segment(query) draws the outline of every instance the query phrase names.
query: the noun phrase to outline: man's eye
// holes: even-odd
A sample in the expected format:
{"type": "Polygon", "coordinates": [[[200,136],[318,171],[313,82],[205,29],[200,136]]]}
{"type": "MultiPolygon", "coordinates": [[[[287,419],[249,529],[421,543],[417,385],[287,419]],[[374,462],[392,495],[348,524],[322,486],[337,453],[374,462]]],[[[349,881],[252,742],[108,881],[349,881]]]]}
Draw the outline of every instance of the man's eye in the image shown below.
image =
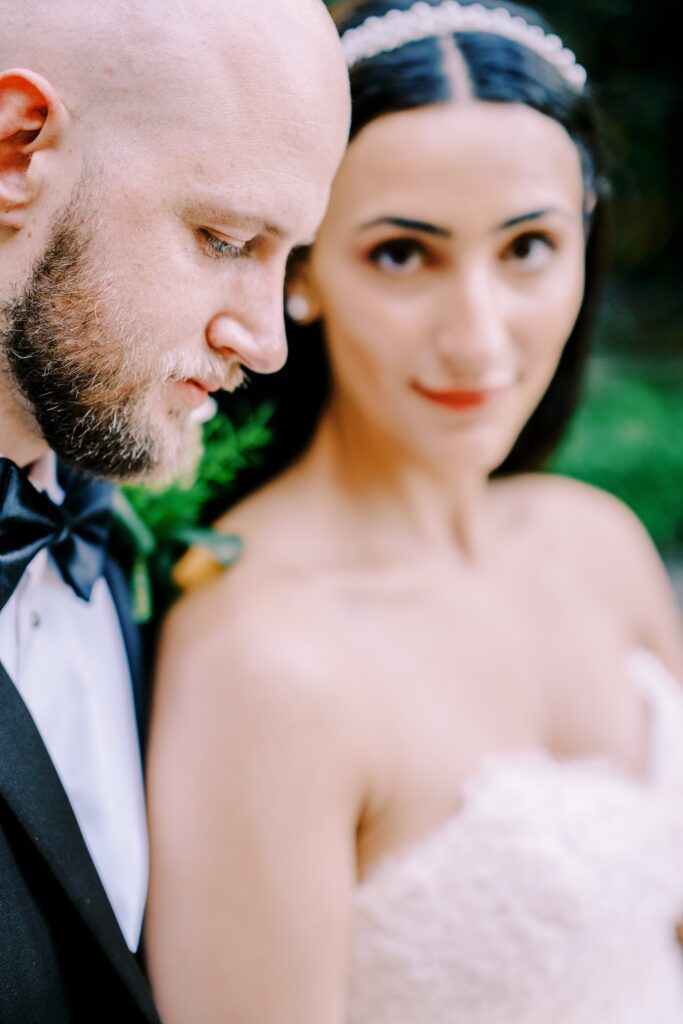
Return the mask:
{"type": "Polygon", "coordinates": [[[370,261],[382,270],[397,275],[406,275],[420,270],[426,262],[427,254],[423,246],[419,241],[412,239],[397,239],[379,244],[371,250],[368,257],[370,261]]]}
{"type": "Polygon", "coordinates": [[[207,229],[200,229],[199,234],[203,246],[209,253],[209,255],[217,257],[227,257],[233,259],[240,259],[249,255],[249,242],[240,245],[236,245],[218,237],[207,229]]]}
{"type": "Polygon", "coordinates": [[[503,259],[520,263],[526,269],[534,269],[542,267],[556,248],[556,244],[550,236],[540,232],[527,232],[518,236],[508,245],[503,254],[503,259]]]}

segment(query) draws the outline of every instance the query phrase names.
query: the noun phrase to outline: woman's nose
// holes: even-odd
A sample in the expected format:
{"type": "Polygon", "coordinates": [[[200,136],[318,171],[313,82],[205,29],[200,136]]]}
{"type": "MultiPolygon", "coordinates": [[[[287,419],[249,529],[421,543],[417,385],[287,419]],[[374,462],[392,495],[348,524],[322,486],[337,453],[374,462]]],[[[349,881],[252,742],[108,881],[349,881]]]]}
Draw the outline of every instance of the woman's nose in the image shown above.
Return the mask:
{"type": "Polygon", "coordinates": [[[440,352],[447,360],[457,366],[486,366],[506,352],[509,345],[509,332],[502,300],[499,291],[486,273],[481,271],[472,271],[467,274],[460,274],[443,297],[438,335],[440,352]]]}

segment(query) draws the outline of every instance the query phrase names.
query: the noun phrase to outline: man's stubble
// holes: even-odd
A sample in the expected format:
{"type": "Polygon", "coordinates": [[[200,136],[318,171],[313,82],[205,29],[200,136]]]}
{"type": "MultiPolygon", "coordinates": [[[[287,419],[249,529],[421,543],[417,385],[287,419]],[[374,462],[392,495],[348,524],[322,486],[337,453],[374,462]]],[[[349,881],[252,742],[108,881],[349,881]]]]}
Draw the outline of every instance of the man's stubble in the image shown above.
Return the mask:
{"type": "Polygon", "coordinates": [[[47,246],[35,264],[26,285],[0,310],[0,372],[4,369],[23,415],[64,462],[100,477],[117,480],[172,477],[193,461],[198,446],[198,430],[185,409],[161,408],[163,383],[203,376],[208,371],[223,378],[226,390],[234,390],[242,378],[239,368],[206,356],[201,365],[184,351],[159,353],[135,327],[136,311],[126,308],[122,297],[107,279],[92,251],[97,222],[94,203],[81,183],[53,226],[47,246]]]}

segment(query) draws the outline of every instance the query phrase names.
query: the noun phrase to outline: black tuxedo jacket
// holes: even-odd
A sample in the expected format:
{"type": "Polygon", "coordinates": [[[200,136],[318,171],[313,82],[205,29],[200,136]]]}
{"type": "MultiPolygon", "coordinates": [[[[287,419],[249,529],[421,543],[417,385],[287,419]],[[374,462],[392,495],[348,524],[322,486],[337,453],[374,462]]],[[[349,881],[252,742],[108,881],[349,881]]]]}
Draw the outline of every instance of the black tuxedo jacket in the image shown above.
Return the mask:
{"type": "MultiPolygon", "coordinates": [[[[41,738],[20,695],[0,663],[0,1024],[160,1024],[146,981],[136,958],[130,953],[81,834],[69,802],[41,738]]],[[[130,616],[126,582],[118,566],[111,560],[105,574],[114,598],[129,654],[141,735],[145,713],[139,638],[130,616]]]]}

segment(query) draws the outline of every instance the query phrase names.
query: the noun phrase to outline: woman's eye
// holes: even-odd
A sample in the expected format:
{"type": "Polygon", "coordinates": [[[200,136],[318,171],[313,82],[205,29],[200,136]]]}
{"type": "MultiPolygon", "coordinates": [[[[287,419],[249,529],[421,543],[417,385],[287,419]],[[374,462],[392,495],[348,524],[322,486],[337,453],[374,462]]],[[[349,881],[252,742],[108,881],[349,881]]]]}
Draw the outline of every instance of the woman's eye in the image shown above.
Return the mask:
{"type": "Polygon", "coordinates": [[[420,270],[425,263],[427,254],[422,244],[415,240],[405,239],[400,239],[382,243],[373,248],[369,254],[370,261],[384,271],[394,274],[409,274],[420,270]]]}
{"type": "Polygon", "coordinates": [[[503,253],[504,260],[513,261],[521,264],[524,269],[539,269],[544,266],[550,255],[557,248],[552,239],[547,235],[537,232],[518,235],[508,246],[503,253]]]}
{"type": "Polygon", "coordinates": [[[236,245],[224,239],[220,238],[207,229],[200,229],[199,233],[203,246],[208,251],[211,256],[220,257],[227,257],[233,259],[238,259],[246,257],[249,253],[249,243],[244,243],[240,245],[236,245]]]}

